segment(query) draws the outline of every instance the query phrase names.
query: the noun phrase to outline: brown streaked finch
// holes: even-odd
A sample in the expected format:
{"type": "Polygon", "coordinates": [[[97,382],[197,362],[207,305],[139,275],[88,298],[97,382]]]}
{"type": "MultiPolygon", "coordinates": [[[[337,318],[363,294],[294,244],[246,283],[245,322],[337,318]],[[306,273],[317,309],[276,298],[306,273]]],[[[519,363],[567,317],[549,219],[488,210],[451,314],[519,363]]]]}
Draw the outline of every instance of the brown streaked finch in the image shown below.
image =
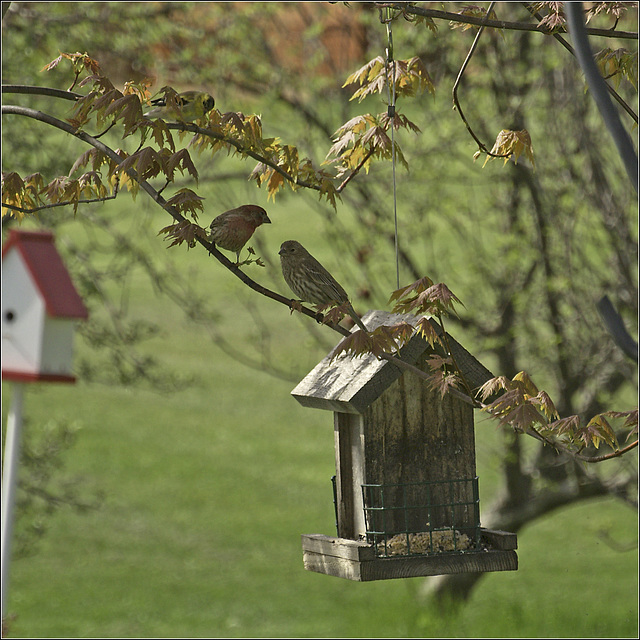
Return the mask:
{"type": "Polygon", "coordinates": [[[217,246],[226,250],[235,252],[237,257],[236,265],[240,263],[240,252],[258,227],[264,223],[271,223],[266,211],[260,206],[248,204],[227,211],[216,217],[210,225],[210,240],[217,246]]]}
{"type": "Polygon", "coordinates": [[[332,303],[346,306],[346,310],[361,330],[367,331],[366,327],[351,305],[348,295],[342,287],[320,263],[298,242],[294,240],[289,240],[282,243],[279,252],[283,276],[286,282],[295,295],[303,301],[320,306],[332,303]]]}

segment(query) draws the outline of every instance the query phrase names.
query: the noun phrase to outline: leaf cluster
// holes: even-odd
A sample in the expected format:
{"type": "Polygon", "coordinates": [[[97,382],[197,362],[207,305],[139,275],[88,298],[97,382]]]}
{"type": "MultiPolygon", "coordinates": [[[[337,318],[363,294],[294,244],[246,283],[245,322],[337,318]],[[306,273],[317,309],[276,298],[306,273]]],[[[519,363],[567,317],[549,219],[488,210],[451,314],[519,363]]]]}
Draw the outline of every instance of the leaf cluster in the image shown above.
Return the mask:
{"type": "Polygon", "coordinates": [[[425,276],[406,286],[394,291],[391,295],[389,302],[395,302],[393,313],[409,313],[439,316],[443,314],[450,314],[457,315],[454,304],[463,304],[458,297],[443,283],[435,284],[429,277],[425,276]]]}
{"type": "Polygon", "coordinates": [[[601,73],[605,79],[613,78],[613,82],[616,89],[619,87],[621,79],[628,81],[637,90],[638,66],[638,52],[630,52],[626,49],[620,48],[614,50],[610,48],[605,48],[594,55],[595,61],[601,73]]]}
{"type": "Polygon", "coordinates": [[[484,401],[491,396],[500,395],[483,409],[499,420],[499,426],[509,426],[518,431],[528,433],[532,431],[546,438],[552,437],[558,442],[579,452],[586,447],[592,446],[598,449],[603,442],[616,452],[620,449],[618,436],[609,419],[625,419],[621,429],[627,430],[626,440],[638,433],[638,409],[623,412],[607,411],[593,416],[586,423],[580,416],[576,415],[560,418],[552,400],[546,392],[538,389],[526,372],[522,371],[510,380],[503,376],[493,378],[482,386],[477,395],[484,401]]]}
{"type": "Polygon", "coordinates": [[[382,93],[391,87],[397,97],[414,97],[428,90],[431,94],[435,94],[435,86],[422,60],[417,56],[404,60],[393,60],[387,61],[381,56],[377,56],[349,76],[343,85],[343,88],[354,84],[361,85],[351,96],[350,100],[356,99],[360,102],[369,96],[382,93]]]}
{"type": "MultiPolygon", "coordinates": [[[[523,152],[535,169],[535,162],[530,134],[527,130],[522,130],[516,131],[504,129],[499,132],[493,147],[486,158],[483,167],[490,160],[496,157],[500,157],[504,158],[504,165],[512,156],[516,165],[523,152]]],[[[474,161],[481,153],[479,150],[474,156],[474,161]]]]}

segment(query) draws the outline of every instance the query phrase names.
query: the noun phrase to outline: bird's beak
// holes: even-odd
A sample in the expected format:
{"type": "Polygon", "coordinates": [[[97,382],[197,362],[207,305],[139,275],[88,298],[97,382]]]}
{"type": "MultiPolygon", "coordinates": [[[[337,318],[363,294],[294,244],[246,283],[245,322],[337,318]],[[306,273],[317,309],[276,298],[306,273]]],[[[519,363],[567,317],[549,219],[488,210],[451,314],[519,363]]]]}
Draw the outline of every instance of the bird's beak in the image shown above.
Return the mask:
{"type": "Polygon", "coordinates": [[[271,223],[271,221],[268,216],[265,216],[265,218],[264,222],[267,223],[271,223]]]}
{"type": "Polygon", "coordinates": [[[280,254],[278,255],[282,255],[284,251],[285,250],[281,248],[278,253],[280,254]]]}

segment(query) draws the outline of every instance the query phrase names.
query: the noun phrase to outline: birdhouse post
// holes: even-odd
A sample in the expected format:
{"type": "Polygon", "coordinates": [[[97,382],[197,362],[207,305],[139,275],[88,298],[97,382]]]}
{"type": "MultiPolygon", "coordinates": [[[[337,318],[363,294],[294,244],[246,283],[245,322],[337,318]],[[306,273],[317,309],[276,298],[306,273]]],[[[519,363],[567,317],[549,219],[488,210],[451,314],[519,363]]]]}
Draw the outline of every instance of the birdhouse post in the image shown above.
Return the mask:
{"type": "Polygon", "coordinates": [[[9,567],[11,538],[21,434],[24,384],[38,382],[76,382],[72,372],[72,358],[75,321],[88,318],[87,309],[74,287],[69,274],[54,245],[54,235],[50,232],[34,232],[11,230],[2,251],[2,379],[13,382],[11,405],[9,410],[3,460],[2,499],[2,616],[4,620],[9,567]]]}
{"type": "MultiPolygon", "coordinates": [[[[424,379],[400,369],[391,362],[370,356],[352,358],[343,354],[332,360],[328,355],[293,389],[292,394],[302,405],[334,411],[334,425],[336,469],[334,492],[336,511],[337,537],[308,533],[302,536],[304,564],[308,570],[360,581],[454,573],[511,570],[517,569],[516,535],[480,528],[478,488],[475,459],[474,415],[472,406],[448,393],[442,398],[439,391],[430,390],[424,379]]],[[[448,336],[454,358],[472,387],[478,387],[492,377],[491,373],[457,342],[448,336]]],[[[400,350],[401,359],[425,371],[427,358],[434,352],[424,339],[417,334],[400,350]]],[[[363,319],[369,329],[402,321],[415,323],[416,318],[372,310],[363,319]]]]}

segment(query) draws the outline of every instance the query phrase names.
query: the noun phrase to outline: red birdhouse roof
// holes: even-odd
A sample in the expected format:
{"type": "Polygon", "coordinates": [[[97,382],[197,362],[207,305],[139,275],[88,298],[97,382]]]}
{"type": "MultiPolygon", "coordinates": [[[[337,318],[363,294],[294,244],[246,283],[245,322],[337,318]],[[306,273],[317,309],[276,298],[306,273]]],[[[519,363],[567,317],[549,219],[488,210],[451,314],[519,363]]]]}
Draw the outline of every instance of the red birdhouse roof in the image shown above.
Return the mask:
{"type": "Polygon", "coordinates": [[[22,257],[25,264],[44,300],[47,313],[52,317],[67,318],[88,318],[88,312],[81,298],[74,287],[69,274],[54,244],[54,234],[48,231],[40,232],[11,230],[8,238],[2,250],[2,259],[13,248],[17,249],[22,257]]]}

